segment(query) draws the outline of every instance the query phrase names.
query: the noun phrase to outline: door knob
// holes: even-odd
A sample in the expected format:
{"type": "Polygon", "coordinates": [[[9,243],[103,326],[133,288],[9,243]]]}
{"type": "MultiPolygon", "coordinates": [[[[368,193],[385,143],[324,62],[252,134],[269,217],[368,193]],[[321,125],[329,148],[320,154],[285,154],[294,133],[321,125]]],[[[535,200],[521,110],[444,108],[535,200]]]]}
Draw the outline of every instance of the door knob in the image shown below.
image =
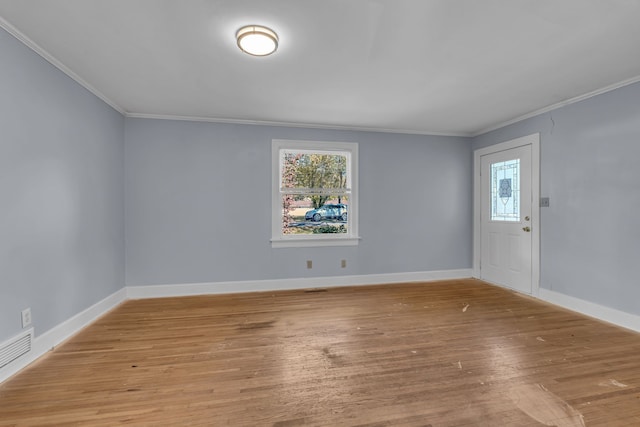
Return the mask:
{"type": "Polygon", "coordinates": [[[522,231],[529,232],[531,231],[531,228],[527,226],[522,228],[524,230],[522,231]]]}

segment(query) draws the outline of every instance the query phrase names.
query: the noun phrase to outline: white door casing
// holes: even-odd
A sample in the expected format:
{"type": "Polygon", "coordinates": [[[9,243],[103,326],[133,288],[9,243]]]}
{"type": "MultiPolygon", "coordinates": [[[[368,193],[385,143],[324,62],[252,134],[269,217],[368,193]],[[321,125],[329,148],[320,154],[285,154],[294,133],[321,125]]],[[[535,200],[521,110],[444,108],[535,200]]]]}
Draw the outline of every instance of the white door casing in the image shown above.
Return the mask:
{"type": "MultiPolygon", "coordinates": [[[[538,295],[539,281],[539,133],[474,151],[474,277],[528,294],[538,295]],[[510,197],[492,199],[492,185],[497,188],[506,176],[502,173],[504,162],[518,159],[520,168],[518,188],[510,188],[511,179],[505,180],[506,188],[502,195],[510,197]],[[513,215],[508,218],[492,217],[492,202],[501,210],[500,203],[508,201],[518,204],[518,209],[512,210],[513,215]],[[496,165],[495,174],[492,174],[492,165],[496,165]],[[519,195],[516,190],[521,190],[519,195]]],[[[499,194],[499,189],[493,188],[499,194]]]]}

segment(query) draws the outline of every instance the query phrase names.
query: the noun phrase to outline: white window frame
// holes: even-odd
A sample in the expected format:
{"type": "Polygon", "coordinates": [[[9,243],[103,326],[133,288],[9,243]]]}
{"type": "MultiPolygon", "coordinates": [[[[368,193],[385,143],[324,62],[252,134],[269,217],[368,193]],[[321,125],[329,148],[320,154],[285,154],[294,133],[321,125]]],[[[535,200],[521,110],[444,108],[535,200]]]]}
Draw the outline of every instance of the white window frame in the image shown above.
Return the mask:
{"type": "Polygon", "coordinates": [[[272,140],[272,233],[271,244],[273,248],[335,246],[353,246],[359,244],[358,223],[358,143],[342,142],[302,141],[292,140],[272,140]],[[282,220],[283,216],[281,178],[282,174],[280,160],[281,150],[310,151],[331,154],[348,154],[347,174],[351,184],[350,189],[347,222],[347,233],[331,233],[306,235],[282,234],[282,220]]]}

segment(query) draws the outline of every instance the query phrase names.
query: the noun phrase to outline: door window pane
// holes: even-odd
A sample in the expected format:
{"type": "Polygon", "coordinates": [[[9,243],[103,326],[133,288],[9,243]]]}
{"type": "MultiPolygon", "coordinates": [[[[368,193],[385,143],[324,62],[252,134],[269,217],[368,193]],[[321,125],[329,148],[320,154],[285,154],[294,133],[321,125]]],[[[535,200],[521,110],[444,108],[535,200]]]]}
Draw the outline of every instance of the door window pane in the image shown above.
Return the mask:
{"type": "Polygon", "coordinates": [[[491,221],[520,221],[520,159],[515,159],[491,164],[491,221]]]}

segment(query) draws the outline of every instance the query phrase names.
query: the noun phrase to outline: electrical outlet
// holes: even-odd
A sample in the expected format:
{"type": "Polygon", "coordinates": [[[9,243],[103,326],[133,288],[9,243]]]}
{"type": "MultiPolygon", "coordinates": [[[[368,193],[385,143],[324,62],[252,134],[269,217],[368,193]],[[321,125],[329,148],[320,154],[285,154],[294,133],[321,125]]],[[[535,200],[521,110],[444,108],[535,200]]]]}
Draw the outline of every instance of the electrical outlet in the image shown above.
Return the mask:
{"type": "Polygon", "coordinates": [[[540,198],[540,207],[549,207],[550,205],[549,197],[544,197],[540,198]]]}
{"type": "Polygon", "coordinates": [[[346,259],[342,259],[341,262],[341,268],[346,268],[347,264],[347,263],[346,259]]]}
{"type": "Polygon", "coordinates": [[[30,308],[27,308],[22,311],[22,327],[25,328],[31,325],[32,321],[31,312],[30,308]]]}
{"type": "Polygon", "coordinates": [[[312,260],[308,260],[306,261],[307,269],[312,269],[312,260]]]}

